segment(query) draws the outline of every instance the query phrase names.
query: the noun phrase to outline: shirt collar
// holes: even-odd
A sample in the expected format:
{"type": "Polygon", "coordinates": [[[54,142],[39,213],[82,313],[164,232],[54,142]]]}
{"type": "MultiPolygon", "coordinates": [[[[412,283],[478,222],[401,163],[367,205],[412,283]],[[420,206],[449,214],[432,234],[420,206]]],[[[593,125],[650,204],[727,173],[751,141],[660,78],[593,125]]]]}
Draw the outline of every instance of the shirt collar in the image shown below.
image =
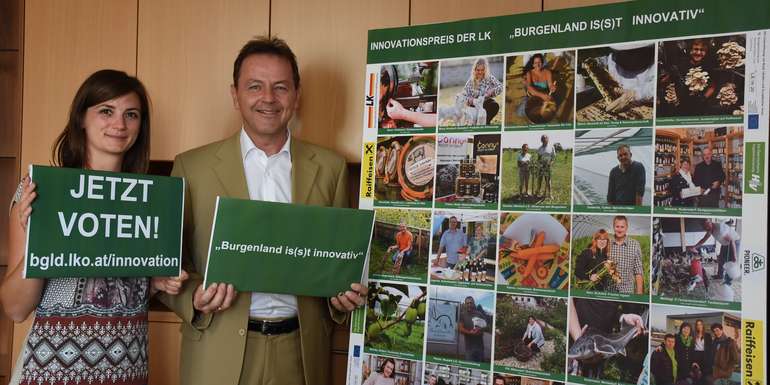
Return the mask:
{"type": "MultiPolygon", "coordinates": [[[[240,146],[241,150],[242,160],[245,160],[249,153],[255,151],[267,157],[265,153],[260,149],[256,147],[251,139],[245,131],[245,130],[242,126],[240,134],[240,146]]],[[[290,156],[291,133],[287,129],[287,139],[286,141],[280,150],[276,155],[284,153],[290,156]]]]}

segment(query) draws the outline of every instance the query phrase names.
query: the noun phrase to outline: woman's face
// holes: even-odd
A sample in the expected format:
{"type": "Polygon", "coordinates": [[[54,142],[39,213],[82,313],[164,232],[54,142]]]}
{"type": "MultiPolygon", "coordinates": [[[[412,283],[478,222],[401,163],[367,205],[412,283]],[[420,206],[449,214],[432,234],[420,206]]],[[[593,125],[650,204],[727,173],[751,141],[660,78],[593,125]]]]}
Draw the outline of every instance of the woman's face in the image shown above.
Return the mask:
{"type": "Polygon", "coordinates": [[[681,169],[688,173],[690,172],[690,163],[685,161],[681,163],[681,169]]]}
{"type": "Polygon", "coordinates": [[[695,327],[696,331],[703,331],[704,329],[704,325],[702,321],[698,321],[695,323],[695,327]]]}
{"type": "Polygon", "coordinates": [[[484,78],[486,72],[486,68],[484,64],[480,62],[481,63],[476,64],[475,68],[474,69],[474,77],[476,80],[480,80],[484,78]]]}
{"type": "Polygon", "coordinates": [[[89,160],[106,156],[121,156],[131,148],[139,135],[142,115],[140,100],[136,93],[132,92],[90,107],[86,111],[83,121],[86,138],[86,148],[89,160]]]}
{"type": "Polygon", "coordinates": [[[599,249],[603,249],[607,247],[608,243],[608,239],[597,239],[597,243],[596,241],[597,246],[599,249]]]}
{"type": "Polygon", "coordinates": [[[533,68],[539,70],[543,69],[542,68],[542,59],[538,56],[533,59],[533,68]]]}
{"type": "Polygon", "coordinates": [[[682,327],[681,334],[686,337],[690,335],[691,333],[691,328],[688,326],[687,326],[683,328],[682,327]]]}
{"type": "Polygon", "coordinates": [[[391,362],[387,362],[384,367],[383,370],[383,375],[386,377],[391,377],[394,370],[394,364],[391,362]]]}

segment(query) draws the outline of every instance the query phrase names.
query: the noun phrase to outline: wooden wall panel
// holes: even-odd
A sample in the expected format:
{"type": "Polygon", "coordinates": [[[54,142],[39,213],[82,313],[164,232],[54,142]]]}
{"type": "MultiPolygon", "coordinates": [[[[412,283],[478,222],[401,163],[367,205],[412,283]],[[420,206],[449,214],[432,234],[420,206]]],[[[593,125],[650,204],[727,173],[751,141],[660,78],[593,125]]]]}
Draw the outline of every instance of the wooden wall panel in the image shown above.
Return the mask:
{"type": "Polygon", "coordinates": [[[543,5],[544,11],[567,8],[581,7],[595,5],[607,4],[623,2],[631,0],[544,0],[543,5]]]}
{"type": "Polygon", "coordinates": [[[408,25],[409,2],[405,0],[382,2],[351,0],[336,0],[298,1],[277,1],[272,3],[271,24],[271,33],[285,39],[297,55],[300,68],[302,90],[300,111],[297,118],[293,123],[292,129],[303,139],[335,150],[346,157],[348,161],[360,162],[367,33],[368,29],[402,26],[408,25]],[[311,17],[302,17],[298,15],[314,15],[311,17]]]}
{"type": "Polygon", "coordinates": [[[420,0],[411,2],[411,24],[413,25],[452,21],[475,18],[479,18],[541,11],[541,0],[521,0],[511,1],[489,0],[479,0],[471,2],[464,0],[420,0]]]}
{"type": "MultiPolygon", "coordinates": [[[[19,145],[20,131],[19,126],[21,122],[21,70],[20,66],[21,62],[21,53],[18,51],[0,51],[0,157],[17,157],[19,150],[19,145]]],[[[3,196],[0,196],[0,200],[7,198],[3,196]]]]}
{"type": "Polygon", "coordinates": [[[152,124],[152,159],[171,160],[180,152],[224,138],[239,129],[241,124],[240,117],[233,107],[229,87],[232,82],[232,65],[241,46],[254,35],[267,34],[269,22],[269,0],[168,0],[164,1],[140,0],[137,67],[138,77],[145,83],[153,103],[152,124]]]}
{"type": "MultiPolygon", "coordinates": [[[[8,250],[7,246],[8,230],[8,222],[9,218],[7,208],[10,200],[16,190],[19,179],[18,170],[18,158],[11,157],[9,158],[0,158],[0,174],[3,178],[0,178],[0,231],[0,259],[0,266],[7,265],[7,258],[8,250]]],[[[3,278],[0,275],[0,280],[3,278]]],[[[2,348],[0,343],[0,349],[2,348]]]]}
{"type": "Polygon", "coordinates": [[[23,1],[17,0],[0,0],[0,31],[0,50],[19,50],[21,47],[21,28],[23,17],[23,15],[20,8],[22,7],[23,1]]]}
{"type": "MultiPolygon", "coordinates": [[[[19,51],[0,51],[0,157],[14,157],[18,155],[19,151],[19,125],[21,122],[21,78],[20,74],[21,54],[19,51]]],[[[0,197],[0,199],[5,199],[5,197],[0,197]]]]}
{"type": "Polygon", "coordinates": [[[25,7],[24,69],[22,167],[30,163],[49,164],[52,143],[65,125],[70,104],[77,89],[85,78],[98,69],[111,68],[135,74],[136,51],[137,1],[70,0],[66,1],[48,0],[27,0],[25,7]]]}

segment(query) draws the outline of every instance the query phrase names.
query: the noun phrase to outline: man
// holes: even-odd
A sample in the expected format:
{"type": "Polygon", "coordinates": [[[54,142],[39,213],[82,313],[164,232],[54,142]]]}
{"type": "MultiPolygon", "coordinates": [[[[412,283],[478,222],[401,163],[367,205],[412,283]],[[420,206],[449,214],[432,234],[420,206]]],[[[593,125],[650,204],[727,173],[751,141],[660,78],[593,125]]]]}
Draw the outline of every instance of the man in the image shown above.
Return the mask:
{"type": "MultiPolygon", "coordinates": [[[[171,175],[185,177],[187,184],[185,203],[185,249],[195,271],[205,272],[215,202],[218,195],[231,197],[312,205],[344,207],[347,203],[346,166],[344,159],[329,151],[291,137],[287,125],[299,105],[300,81],[296,59],[290,48],[280,39],[263,37],[245,43],[234,63],[233,82],[230,88],[234,106],[242,115],[242,129],[232,137],[177,155],[171,175]]],[[[330,299],[261,293],[236,293],[232,285],[212,283],[207,289],[200,285],[201,277],[197,273],[178,297],[164,297],[164,302],[182,318],[181,383],[187,385],[280,383],[285,384],[326,384],[330,382],[330,337],[332,322],[343,322],[348,312],[363,304],[367,289],[359,284],[350,285],[353,289],[330,299]]]]}
{"type": "Polygon", "coordinates": [[[393,274],[399,274],[401,266],[405,263],[408,264],[413,248],[413,235],[407,228],[405,223],[401,222],[399,226],[399,231],[395,237],[395,245],[388,247],[386,257],[388,253],[393,253],[391,259],[393,263],[393,274]]]}
{"type": "MultiPolygon", "coordinates": [[[[632,355],[640,352],[643,356],[647,352],[648,342],[646,338],[636,338],[647,333],[645,327],[646,319],[641,316],[648,309],[648,305],[631,303],[579,298],[569,298],[568,332],[572,342],[576,341],[590,328],[606,334],[612,333],[627,327],[633,327],[637,330],[636,334],[626,347],[632,355]]],[[[578,361],[572,366],[573,370],[570,374],[580,373],[584,377],[598,378],[604,371],[605,360],[589,360],[585,361],[578,361]]],[[[629,358],[630,354],[622,357],[617,355],[619,367],[631,373],[642,373],[642,367],[629,358]]]]}
{"type": "Polygon", "coordinates": [[[714,336],[713,347],[714,352],[713,369],[713,377],[715,385],[727,385],[731,384],[731,377],[739,361],[740,357],[737,345],[735,341],[724,333],[722,324],[716,323],[711,325],[711,329],[714,336]]]}
{"type": "Polygon", "coordinates": [[[614,235],[613,242],[610,248],[608,259],[616,262],[616,268],[620,276],[621,281],[617,282],[613,280],[610,283],[610,290],[625,294],[644,294],[644,288],[641,246],[638,241],[627,236],[628,224],[628,219],[624,216],[617,216],[613,218],[614,235]]]}
{"type": "Polygon", "coordinates": [[[437,261],[440,260],[441,254],[445,251],[447,255],[447,267],[452,268],[459,262],[459,253],[462,248],[467,247],[467,237],[465,233],[458,229],[458,219],[454,216],[449,217],[449,229],[441,235],[437,256],[437,261]]]}
{"type": "Polygon", "coordinates": [[[505,383],[505,379],[502,377],[496,375],[494,378],[494,385],[506,385],[505,383]]]}
{"type": "Polygon", "coordinates": [[[657,349],[652,353],[651,362],[651,371],[657,385],[674,385],[679,370],[686,370],[689,368],[678,368],[676,355],[674,350],[676,339],[675,335],[669,333],[664,336],[663,349],[657,349]]]}
{"type": "Polygon", "coordinates": [[[473,297],[469,296],[464,299],[464,305],[460,313],[460,320],[458,324],[460,333],[464,335],[465,347],[465,360],[475,362],[480,362],[484,361],[484,347],[483,328],[477,326],[474,322],[474,317],[486,321],[486,315],[477,308],[473,297]]]}
{"type": "Polygon", "coordinates": [[[719,255],[717,260],[718,264],[718,269],[716,274],[711,278],[716,279],[724,279],[723,283],[729,285],[734,277],[725,274],[723,265],[727,262],[736,262],[740,243],[740,234],[728,224],[724,222],[716,222],[710,219],[704,219],[703,224],[703,228],[705,232],[704,236],[694,245],[688,248],[691,252],[696,253],[698,248],[704,244],[709,238],[713,237],[716,243],[720,245],[719,255]]]}
{"type": "Polygon", "coordinates": [[[549,144],[549,137],[545,134],[541,136],[541,146],[537,149],[538,159],[538,166],[536,194],[538,196],[544,197],[546,199],[552,199],[551,188],[551,167],[555,159],[555,150],[553,146],[549,144]],[[544,185],[545,192],[541,195],[541,185],[544,185]]]}
{"type": "Polygon", "coordinates": [[[630,148],[627,144],[620,144],[617,149],[617,157],[619,164],[610,171],[607,195],[607,203],[611,205],[632,205],[641,206],[644,193],[646,177],[644,167],[640,162],[632,161],[632,154],[630,148]]]}
{"type": "Polygon", "coordinates": [[[699,207],[719,207],[719,201],[721,194],[721,186],[725,179],[725,174],[721,162],[713,159],[713,151],[710,147],[706,147],[703,151],[703,161],[696,165],[693,174],[693,181],[695,185],[703,189],[703,194],[699,199],[698,203],[699,207]]]}

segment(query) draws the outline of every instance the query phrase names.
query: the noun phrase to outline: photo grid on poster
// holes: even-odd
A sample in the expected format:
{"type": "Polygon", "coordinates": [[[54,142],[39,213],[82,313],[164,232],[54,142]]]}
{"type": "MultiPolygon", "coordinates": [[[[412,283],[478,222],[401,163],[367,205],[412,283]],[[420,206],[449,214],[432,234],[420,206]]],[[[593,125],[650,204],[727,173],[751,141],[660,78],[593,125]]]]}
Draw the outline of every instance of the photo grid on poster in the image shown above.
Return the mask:
{"type": "Polygon", "coordinates": [[[363,334],[362,365],[350,365],[349,384],[589,384],[705,384],[714,380],[733,385],[741,383],[742,299],[741,237],[743,233],[744,143],[748,38],[746,33],[488,55],[368,65],[375,83],[374,119],[365,119],[366,142],[374,143],[372,204],[376,218],[369,265],[369,295],[364,317],[353,317],[353,333],[363,334]],[[674,353],[686,357],[676,374],[665,371],[674,353]]]}

